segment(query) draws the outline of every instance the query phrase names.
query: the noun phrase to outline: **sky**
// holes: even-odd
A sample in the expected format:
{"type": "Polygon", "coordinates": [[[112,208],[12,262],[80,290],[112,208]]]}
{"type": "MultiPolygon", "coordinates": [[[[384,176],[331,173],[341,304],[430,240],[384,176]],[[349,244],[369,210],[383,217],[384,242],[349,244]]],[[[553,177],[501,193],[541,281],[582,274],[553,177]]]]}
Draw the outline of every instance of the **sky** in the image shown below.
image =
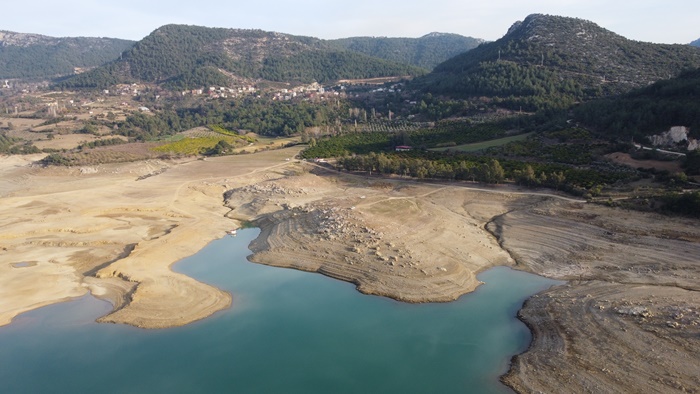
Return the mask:
{"type": "Polygon", "coordinates": [[[459,0],[355,0],[351,1],[313,0],[218,0],[168,0],[24,0],[3,2],[0,6],[0,30],[40,34],[57,37],[107,37],[140,40],[162,25],[173,23],[214,27],[257,29],[329,39],[358,36],[417,37],[432,32],[454,33],[492,41],[502,37],[513,23],[535,13],[574,17],[590,20],[611,31],[634,40],[658,43],[675,43],[686,44],[700,37],[700,0],[531,0],[525,1],[503,0],[485,0],[478,2],[459,0]]]}

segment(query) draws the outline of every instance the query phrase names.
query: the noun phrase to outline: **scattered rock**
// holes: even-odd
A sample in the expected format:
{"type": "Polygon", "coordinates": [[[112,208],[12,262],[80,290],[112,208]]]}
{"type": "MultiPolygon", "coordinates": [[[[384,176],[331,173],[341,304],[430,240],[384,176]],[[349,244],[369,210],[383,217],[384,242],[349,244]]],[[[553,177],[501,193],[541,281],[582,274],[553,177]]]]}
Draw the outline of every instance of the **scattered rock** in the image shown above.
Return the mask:
{"type": "Polygon", "coordinates": [[[651,317],[652,314],[649,312],[648,308],[639,306],[635,306],[631,307],[621,307],[615,308],[615,312],[621,315],[633,316],[638,317],[651,317]]]}

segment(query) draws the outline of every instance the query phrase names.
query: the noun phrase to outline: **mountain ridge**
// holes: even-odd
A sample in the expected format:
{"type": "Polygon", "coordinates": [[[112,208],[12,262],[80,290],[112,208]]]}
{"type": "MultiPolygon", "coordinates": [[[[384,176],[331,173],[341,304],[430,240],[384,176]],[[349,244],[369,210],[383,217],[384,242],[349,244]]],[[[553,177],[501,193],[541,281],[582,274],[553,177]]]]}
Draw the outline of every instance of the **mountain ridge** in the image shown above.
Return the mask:
{"type": "Polygon", "coordinates": [[[576,101],[616,94],[647,85],[656,81],[673,77],[683,70],[700,66],[700,50],[686,45],[653,44],[630,40],[583,19],[537,14],[532,14],[522,21],[514,23],[504,36],[499,40],[481,45],[466,53],[457,56],[437,66],[432,73],[416,82],[429,92],[473,96],[495,96],[511,100],[510,106],[516,108],[524,106],[530,109],[540,108],[544,105],[569,105],[576,101]],[[538,103],[536,99],[547,97],[547,103],[538,103]]]}
{"type": "Polygon", "coordinates": [[[451,33],[432,32],[417,38],[401,37],[376,37],[362,36],[345,38],[333,40],[329,40],[330,43],[344,49],[351,50],[393,61],[411,64],[415,66],[431,69],[452,57],[468,51],[485,42],[485,40],[451,33]]]}
{"type": "Polygon", "coordinates": [[[281,82],[304,82],[405,75],[420,75],[427,71],[417,67],[389,61],[350,51],[339,50],[321,39],[253,29],[234,29],[170,24],[159,28],[137,43],[118,60],[97,70],[66,80],[62,86],[75,87],[100,87],[119,82],[134,80],[155,83],[166,83],[173,87],[184,88],[217,84],[221,85],[232,79],[260,79],[281,82]]]}
{"type": "Polygon", "coordinates": [[[122,52],[130,48],[135,43],[132,41],[114,38],[92,37],[53,37],[37,34],[0,31],[0,78],[12,79],[17,78],[53,78],[58,76],[72,74],[75,68],[89,68],[96,67],[118,58],[122,52]]]}
{"type": "Polygon", "coordinates": [[[700,103],[697,99],[700,94],[700,68],[688,70],[673,78],[658,81],[648,86],[634,90],[619,96],[597,100],[582,104],[574,109],[575,119],[607,135],[617,135],[627,137],[632,137],[639,141],[651,135],[666,131],[675,126],[684,126],[690,129],[692,138],[700,138],[700,119],[697,115],[700,111],[700,103]]]}

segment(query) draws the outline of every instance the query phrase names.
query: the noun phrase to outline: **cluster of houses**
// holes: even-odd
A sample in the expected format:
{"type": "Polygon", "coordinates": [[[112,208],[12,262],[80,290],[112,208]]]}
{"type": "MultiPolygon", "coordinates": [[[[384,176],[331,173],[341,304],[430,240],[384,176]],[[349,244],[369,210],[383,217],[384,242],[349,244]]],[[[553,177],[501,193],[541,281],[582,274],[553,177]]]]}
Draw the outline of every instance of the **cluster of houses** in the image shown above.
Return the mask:
{"type": "MultiPolygon", "coordinates": [[[[270,97],[272,100],[283,101],[293,100],[298,98],[307,99],[324,99],[332,97],[345,97],[345,86],[338,87],[338,90],[332,89],[328,89],[316,82],[310,84],[287,88],[275,89],[268,89],[261,91],[253,85],[246,85],[234,88],[218,86],[180,91],[175,93],[180,96],[202,96],[213,99],[222,98],[236,98],[248,95],[254,95],[270,97]]],[[[140,85],[135,84],[123,84],[117,85],[111,90],[106,89],[102,91],[104,95],[138,96],[145,89],[145,85],[140,85]]],[[[161,95],[156,95],[157,100],[161,95]]]]}
{"type": "Polygon", "coordinates": [[[329,97],[344,97],[346,93],[342,92],[345,87],[341,87],[341,92],[328,89],[316,82],[311,84],[298,86],[290,89],[281,89],[272,93],[272,100],[287,101],[297,98],[310,99],[325,99],[329,97]]]}
{"type": "Polygon", "coordinates": [[[386,88],[383,87],[379,88],[371,90],[371,93],[390,93],[401,92],[401,89],[397,89],[392,87],[386,88]]]}
{"type": "Polygon", "coordinates": [[[194,96],[199,96],[206,95],[212,98],[236,98],[240,96],[253,94],[257,93],[257,89],[253,86],[245,86],[236,88],[218,87],[210,87],[207,89],[195,89],[182,91],[179,93],[183,96],[191,95],[194,96]]]}
{"type": "Polygon", "coordinates": [[[262,91],[251,85],[234,88],[222,87],[210,87],[207,89],[200,89],[186,90],[179,93],[183,96],[189,95],[196,96],[206,95],[210,98],[237,98],[242,96],[255,94],[264,95],[278,101],[287,101],[299,98],[311,99],[316,98],[324,98],[328,96],[340,96],[342,93],[335,91],[329,91],[317,82],[307,85],[303,85],[291,88],[274,89],[270,90],[262,91]]]}
{"type": "Polygon", "coordinates": [[[121,84],[114,86],[114,90],[104,89],[102,94],[107,95],[134,96],[138,96],[142,89],[143,91],[144,86],[134,83],[130,84],[121,84]]]}

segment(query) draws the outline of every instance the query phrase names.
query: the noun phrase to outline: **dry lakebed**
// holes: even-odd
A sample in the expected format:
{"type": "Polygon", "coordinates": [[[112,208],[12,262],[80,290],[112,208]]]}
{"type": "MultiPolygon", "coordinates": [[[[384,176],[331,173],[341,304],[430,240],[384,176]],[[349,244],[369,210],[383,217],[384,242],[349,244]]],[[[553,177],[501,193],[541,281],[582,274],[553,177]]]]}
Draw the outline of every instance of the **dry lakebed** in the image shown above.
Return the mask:
{"type": "Polygon", "coordinates": [[[699,392],[700,375],[700,227],[696,220],[665,217],[598,206],[568,197],[523,190],[507,185],[484,188],[465,183],[419,183],[407,179],[367,177],[343,173],[294,159],[299,147],[253,154],[181,161],[154,160],[87,167],[43,167],[32,164],[39,156],[0,156],[0,326],[24,312],[88,294],[110,301],[114,309],[98,321],[133,325],[150,329],[180,326],[205,318],[231,305],[231,294],[172,271],[169,266],[246,223],[260,228],[260,235],[250,244],[252,262],[316,272],[355,284],[360,292],[408,302],[449,302],[481,285],[475,275],[491,267],[506,266],[567,282],[530,298],[518,314],[533,332],[533,341],[526,353],[514,357],[510,370],[501,380],[519,392],[610,392],[699,392]]]}

